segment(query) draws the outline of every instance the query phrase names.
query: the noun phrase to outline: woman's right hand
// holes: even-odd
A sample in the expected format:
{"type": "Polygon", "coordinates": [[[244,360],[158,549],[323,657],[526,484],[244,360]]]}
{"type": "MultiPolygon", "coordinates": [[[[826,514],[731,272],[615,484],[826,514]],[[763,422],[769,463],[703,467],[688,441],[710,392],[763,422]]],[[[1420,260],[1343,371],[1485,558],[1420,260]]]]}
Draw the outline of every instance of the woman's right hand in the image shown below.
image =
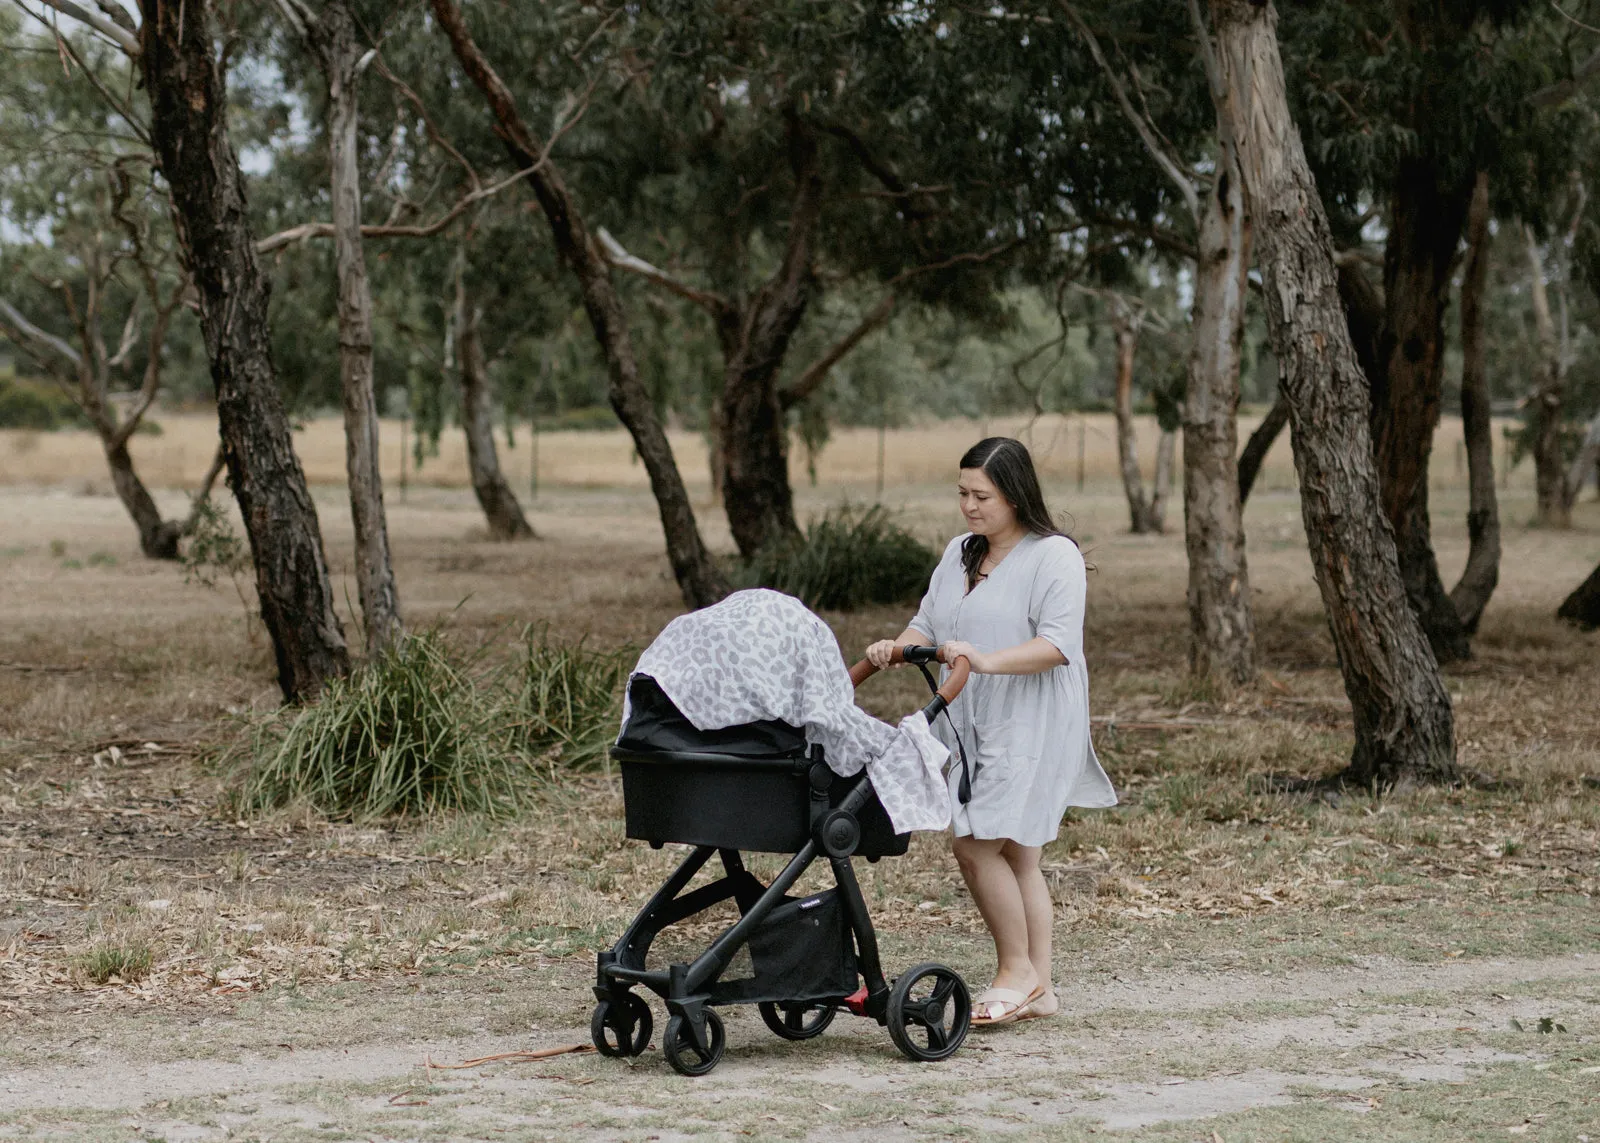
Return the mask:
{"type": "Polygon", "coordinates": [[[876,641],[866,648],[865,657],[875,668],[882,670],[890,667],[904,665],[899,663],[891,664],[891,657],[897,646],[896,641],[891,639],[876,641]]]}

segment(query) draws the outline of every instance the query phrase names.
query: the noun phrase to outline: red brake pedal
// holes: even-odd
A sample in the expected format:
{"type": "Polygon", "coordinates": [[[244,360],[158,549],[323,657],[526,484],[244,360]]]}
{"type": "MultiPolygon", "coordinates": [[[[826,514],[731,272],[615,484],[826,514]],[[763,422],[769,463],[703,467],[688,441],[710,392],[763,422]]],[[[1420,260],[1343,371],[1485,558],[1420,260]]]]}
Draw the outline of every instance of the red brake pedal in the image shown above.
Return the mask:
{"type": "Polygon", "coordinates": [[[867,988],[863,986],[845,1000],[845,1007],[854,1015],[862,1017],[865,1013],[865,1008],[868,992],[867,988]]]}

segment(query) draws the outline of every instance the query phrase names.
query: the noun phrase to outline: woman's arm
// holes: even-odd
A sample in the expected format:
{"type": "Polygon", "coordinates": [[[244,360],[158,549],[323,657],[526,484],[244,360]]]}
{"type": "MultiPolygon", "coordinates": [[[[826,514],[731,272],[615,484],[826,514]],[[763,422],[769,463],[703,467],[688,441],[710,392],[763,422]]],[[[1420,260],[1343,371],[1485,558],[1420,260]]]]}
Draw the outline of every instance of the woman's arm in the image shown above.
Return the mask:
{"type": "Polygon", "coordinates": [[[865,653],[868,660],[880,670],[892,665],[899,666],[904,664],[890,664],[890,656],[896,647],[930,645],[932,641],[930,637],[914,627],[909,627],[893,640],[881,640],[869,645],[865,653]]]}
{"type": "Polygon", "coordinates": [[[992,652],[980,652],[967,641],[949,641],[942,645],[943,658],[948,663],[958,656],[967,657],[974,672],[982,674],[1025,675],[1037,674],[1065,664],[1068,659],[1053,642],[1043,637],[1036,637],[1024,643],[992,652]]]}

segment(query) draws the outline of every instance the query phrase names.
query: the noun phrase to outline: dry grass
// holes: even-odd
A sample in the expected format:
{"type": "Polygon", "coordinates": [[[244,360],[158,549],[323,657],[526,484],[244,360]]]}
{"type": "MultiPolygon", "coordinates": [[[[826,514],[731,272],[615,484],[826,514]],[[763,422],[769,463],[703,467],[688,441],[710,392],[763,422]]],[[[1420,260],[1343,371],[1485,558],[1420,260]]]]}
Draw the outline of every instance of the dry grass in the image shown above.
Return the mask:
{"type": "MultiPolygon", "coordinates": [[[[1093,485],[1118,480],[1114,419],[1109,414],[1051,415],[1032,420],[1014,415],[983,421],[954,421],[888,432],[885,451],[886,481],[892,487],[945,482],[951,462],[983,434],[1014,434],[1030,445],[1043,476],[1064,486],[1078,479],[1081,434],[1084,478],[1093,485]]],[[[88,432],[0,430],[0,485],[62,486],[87,494],[108,494],[109,481],[97,438],[88,432]]],[[[569,431],[540,434],[538,479],[542,488],[648,488],[648,481],[626,434],[620,429],[602,432],[569,431]]],[[[157,415],[161,435],[138,435],[129,443],[139,472],[152,488],[193,489],[206,472],[218,443],[214,414],[168,412],[157,415]]],[[[873,428],[838,428],[816,461],[820,486],[871,489],[876,481],[878,436],[873,428]]],[[[312,484],[337,485],[344,480],[345,460],[341,421],[326,418],[307,421],[295,434],[296,450],[312,484]]],[[[428,458],[420,472],[406,460],[408,487],[469,488],[464,437],[450,430],[441,437],[439,455],[428,458]]],[[[1459,420],[1447,419],[1437,433],[1433,469],[1436,487],[1466,487],[1459,420]]],[[[702,496],[709,484],[705,442],[699,433],[674,430],[668,433],[685,481],[702,496]]],[[[1264,463],[1257,488],[1269,491],[1295,487],[1288,433],[1284,432],[1264,463]]],[[[382,465],[391,500],[398,498],[402,449],[401,422],[382,422],[382,465]]],[[[529,487],[531,460],[528,433],[519,425],[515,448],[507,450],[501,437],[501,458],[508,478],[519,490],[529,487]]],[[[1154,463],[1155,418],[1136,417],[1147,480],[1154,463]]],[[[797,486],[808,482],[805,453],[797,445],[791,452],[791,477],[797,486]]],[[[1531,464],[1525,462],[1512,476],[1512,486],[1532,485],[1531,464]]],[[[1240,420],[1240,441],[1260,422],[1261,413],[1245,413],[1240,420]]]]}
{"type": "MultiPolygon", "coordinates": [[[[276,699],[268,650],[230,588],[185,584],[181,569],[144,562],[117,503],[83,486],[104,479],[91,441],[45,437],[25,456],[27,486],[0,487],[0,1020],[28,1034],[0,1039],[0,1067],[22,1063],[25,1042],[77,1059],[70,1046],[86,1014],[133,1053],[172,1059],[234,1053],[235,1041],[195,1030],[233,1012],[303,1046],[373,1043],[433,991],[441,1026],[454,1028],[466,995],[497,1037],[585,1025],[592,949],[611,942],[674,858],[622,838],[620,793],[603,776],[543,788],[533,811],[508,824],[466,817],[382,828],[333,825],[293,812],[255,824],[230,820],[206,757],[276,699]]],[[[1085,492],[1052,460],[1046,480],[1094,562],[1087,629],[1097,746],[1125,802],[1112,812],[1075,812],[1045,860],[1056,892],[1062,980],[1171,965],[1192,971],[1298,971],[1372,957],[1436,964],[1592,950],[1600,941],[1600,788],[1600,635],[1580,635],[1552,619],[1556,602],[1600,560],[1600,506],[1586,501],[1571,533],[1526,531],[1532,500],[1519,475],[1507,492],[1504,576],[1469,664],[1449,673],[1464,764],[1505,786],[1323,801],[1273,794],[1261,774],[1321,775],[1340,767],[1349,750],[1349,715],[1313,585],[1286,468],[1253,499],[1246,517],[1266,679],[1255,693],[1197,694],[1185,681],[1182,535],[1130,537],[1111,467],[1091,468],[1085,492]]],[[[412,624],[444,620],[457,641],[509,639],[528,622],[597,647],[644,643],[679,610],[651,505],[614,437],[546,438],[545,492],[530,508],[543,542],[508,546],[487,541],[468,490],[416,486],[389,505],[402,601],[412,624]]],[[[939,838],[918,837],[908,857],[860,867],[891,965],[942,957],[976,978],[989,968],[980,926],[939,838]]],[[[956,529],[945,467],[981,426],[953,426],[891,435],[889,503],[931,541],[956,529]]],[[[743,1112],[677,1108],[642,1069],[616,1081],[652,1113],[605,1120],[576,1102],[551,1121],[648,1133],[689,1114],[699,1130],[786,1133],[743,1112]]],[[[803,514],[870,491],[875,441],[843,433],[826,457],[824,485],[798,488],[803,514]]],[[[1447,581],[1465,561],[1464,492],[1444,478],[1435,489],[1435,537],[1447,581]]],[[[350,523],[339,486],[315,490],[348,623],[350,523]]],[[[902,626],[904,613],[886,608],[829,617],[848,652],[902,626]]],[[[921,679],[902,671],[874,680],[861,699],[880,714],[899,714],[919,701],[921,679]]],[[[819,1094],[801,1083],[762,1108],[834,1102],[836,1125],[875,1115],[862,1095],[819,1094]]],[[[153,467],[170,445],[173,483],[204,462],[210,445],[183,446],[173,417],[163,438],[139,438],[153,467]]],[[[1165,1049],[1154,1031],[1105,1068],[1142,1081],[1165,1049]]],[[[314,423],[304,434],[313,474],[343,466],[331,430],[314,423]]],[[[1288,1111],[1218,1125],[1225,1138],[1283,1134],[1288,1111]]],[[[895,1100],[944,1108],[936,1077],[919,1075],[895,1100]]],[[[697,485],[703,526],[714,548],[730,550],[726,528],[697,485]]],[[[0,433],[0,471],[16,474],[16,437],[0,433]]],[[[1308,1131],[1346,1121],[1313,1099],[1308,1131]]],[[[842,1067],[854,1067],[866,1041],[841,1034],[842,1067]]],[[[684,952],[705,942],[710,923],[676,937],[684,952]]],[[[1119,1040],[1143,1025],[1132,1015],[1111,1017],[1119,1040]]],[[[1051,1096],[1012,1091],[1023,1115],[1051,1096]]],[[[580,1082],[618,1070],[572,1063],[580,1082]]],[[[1481,1094],[1536,1090],[1490,1080],[1481,1094]]]]}
{"type": "MultiPolygon", "coordinates": [[[[107,940],[154,951],[148,977],[110,988],[130,998],[239,993],[280,983],[380,977],[586,951],[615,932],[669,860],[622,841],[617,791],[602,782],[550,793],[538,813],[509,828],[471,822],[366,832],[289,819],[264,828],[219,820],[216,782],[195,761],[235,732],[235,715],[275,703],[267,649],[230,590],[186,585],[179,570],[140,561],[115,501],[63,491],[0,490],[0,611],[0,883],[7,898],[0,994],[30,1005],[48,991],[87,987],[72,965],[107,940]]],[[[1115,487],[1071,495],[1056,472],[1050,483],[1094,561],[1088,632],[1099,748],[1126,801],[1117,812],[1077,814],[1049,856],[1065,923],[1088,944],[1131,925],[1283,914],[1328,917],[1395,907],[1526,907],[1599,888],[1600,805],[1583,778],[1600,773],[1597,641],[1556,624],[1549,612],[1596,559],[1600,511],[1586,503],[1571,534],[1508,529],[1504,580],[1477,643],[1478,659],[1451,674],[1464,764],[1510,784],[1506,792],[1433,792],[1324,804],[1262,792],[1252,781],[1266,772],[1316,776],[1339,767],[1348,749],[1348,713],[1308,572],[1294,496],[1268,488],[1252,501],[1248,519],[1267,679],[1258,692],[1228,699],[1190,693],[1183,676],[1183,553],[1179,536],[1127,537],[1115,487]]],[[[420,488],[390,510],[403,600],[414,623],[447,616],[455,637],[471,643],[529,621],[600,646],[646,641],[678,608],[646,498],[625,488],[551,490],[532,507],[545,542],[509,547],[485,541],[467,493],[420,488]]],[[[936,839],[921,839],[911,858],[871,869],[875,900],[889,931],[975,931],[977,922],[936,839]]],[[[902,481],[886,497],[931,539],[955,526],[943,486],[902,481]]],[[[1447,487],[1436,495],[1438,547],[1448,577],[1464,558],[1461,494],[1447,487]]],[[[348,519],[336,487],[317,490],[333,563],[348,602],[348,519]]],[[[974,431],[966,426],[902,435],[890,455],[951,456],[974,431]]],[[[844,646],[855,649],[904,621],[896,609],[833,617],[844,646]]],[[[907,673],[877,681],[862,700],[887,715],[910,707],[921,684],[907,673]]],[[[1419,954],[1432,938],[1382,930],[1381,940],[1419,954]]],[[[726,531],[709,508],[701,514],[712,543],[726,548],[726,531]]],[[[822,506],[841,490],[801,488],[802,505],[822,506]]],[[[1514,485],[1503,511],[1514,522],[1528,505],[1514,485]]]]}

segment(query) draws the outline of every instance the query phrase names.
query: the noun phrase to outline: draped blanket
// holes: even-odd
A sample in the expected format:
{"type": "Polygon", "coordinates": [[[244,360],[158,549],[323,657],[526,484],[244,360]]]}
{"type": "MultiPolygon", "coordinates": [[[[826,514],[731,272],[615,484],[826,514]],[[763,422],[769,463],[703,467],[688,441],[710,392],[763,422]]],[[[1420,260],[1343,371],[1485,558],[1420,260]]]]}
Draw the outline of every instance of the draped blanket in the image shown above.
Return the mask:
{"type": "Polygon", "coordinates": [[[738,591],[716,605],[675,618],[642,655],[633,674],[650,676],[696,729],[710,731],[762,720],[780,720],[804,731],[808,742],[822,745],[829,766],[843,777],[865,769],[897,832],[946,829],[950,821],[949,795],[942,772],[949,750],[934,737],[921,711],[904,717],[897,728],[872,717],[855,706],[853,688],[839,647],[828,625],[792,596],[764,589],[738,591]]]}

